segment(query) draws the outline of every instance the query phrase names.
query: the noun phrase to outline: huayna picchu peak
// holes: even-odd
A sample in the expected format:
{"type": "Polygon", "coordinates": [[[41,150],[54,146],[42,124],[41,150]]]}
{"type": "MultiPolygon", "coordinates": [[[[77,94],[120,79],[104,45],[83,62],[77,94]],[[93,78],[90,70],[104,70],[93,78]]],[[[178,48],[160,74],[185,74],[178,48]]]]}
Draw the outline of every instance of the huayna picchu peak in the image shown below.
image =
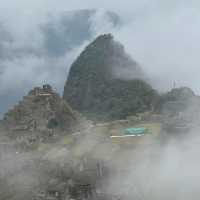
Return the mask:
{"type": "Polygon", "coordinates": [[[145,75],[140,65],[127,54],[122,44],[114,40],[113,36],[110,34],[105,34],[98,37],[90,44],[89,44],[72,65],[67,80],[64,91],[64,99],[71,105],[73,109],[77,110],[85,114],[90,118],[99,120],[110,119],[121,119],[136,113],[151,109],[157,95],[156,91],[147,83],[143,80],[145,75]]]}

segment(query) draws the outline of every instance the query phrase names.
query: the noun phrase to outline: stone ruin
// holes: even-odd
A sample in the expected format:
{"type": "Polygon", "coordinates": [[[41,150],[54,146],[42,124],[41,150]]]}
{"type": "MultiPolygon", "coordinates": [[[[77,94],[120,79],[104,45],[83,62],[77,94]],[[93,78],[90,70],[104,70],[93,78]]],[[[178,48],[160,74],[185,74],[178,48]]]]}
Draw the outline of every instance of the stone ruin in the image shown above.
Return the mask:
{"type": "Polygon", "coordinates": [[[43,85],[43,87],[36,87],[28,93],[28,95],[23,98],[14,108],[8,111],[4,116],[3,123],[5,127],[9,132],[12,137],[29,136],[29,140],[32,142],[39,139],[45,140],[47,138],[55,136],[62,133],[66,134],[70,134],[78,126],[79,122],[79,117],[77,113],[72,110],[65,100],[64,100],[54,91],[50,85],[43,85]]]}

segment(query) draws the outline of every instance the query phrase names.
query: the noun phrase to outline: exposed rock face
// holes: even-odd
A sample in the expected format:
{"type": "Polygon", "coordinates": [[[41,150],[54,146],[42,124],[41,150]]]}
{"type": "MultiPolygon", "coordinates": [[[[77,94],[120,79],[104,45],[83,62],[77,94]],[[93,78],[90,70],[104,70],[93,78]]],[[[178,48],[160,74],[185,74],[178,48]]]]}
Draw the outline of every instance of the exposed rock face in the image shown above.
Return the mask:
{"type": "Polygon", "coordinates": [[[71,130],[77,123],[78,120],[76,115],[64,100],[56,93],[52,89],[50,85],[44,85],[43,88],[37,87],[30,91],[28,95],[24,97],[22,101],[11,110],[5,114],[3,122],[8,130],[15,132],[18,131],[25,132],[36,131],[34,132],[41,131],[54,130],[67,131],[71,130]]]}
{"type": "Polygon", "coordinates": [[[143,81],[144,74],[138,64],[127,55],[122,45],[112,39],[114,38],[109,34],[100,36],[86,48],[72,65],[64,91],[64,99],[68,101],[73,108],[85,114],[93,119],[96,118],[101,120],[108,119],[122,119],[129,115],[135,114],[137,112],[142,112],[151,109],[157,95],[150,85],[143,81]]]}

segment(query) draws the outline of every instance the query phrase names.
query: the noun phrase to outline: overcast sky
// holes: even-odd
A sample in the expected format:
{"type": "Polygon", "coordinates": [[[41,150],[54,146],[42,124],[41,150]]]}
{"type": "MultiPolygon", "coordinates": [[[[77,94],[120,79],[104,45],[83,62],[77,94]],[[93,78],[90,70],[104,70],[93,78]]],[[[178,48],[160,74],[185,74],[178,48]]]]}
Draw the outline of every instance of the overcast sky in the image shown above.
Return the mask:
{"type": "Polygon", "coordinates": [[[94,23],[96,34],[112,32],[117,40],[119,40],[125,47],[127,51],[143,68],[152,80],[152,84],[157,88],[161,90],[167,90],[171,88],[174,81],[177,86],[190,86],[196,93],[200,94],[200,83],[199,74],[200,70],[199,63],[200,41],[200,14],[199,10],[200,2],[197,0],[115,0],[86,0],[82,1],[78,0],[15,0],[9,0],[5,1],[1,0],[0,9],[0,89],[1,105],[3,108],[5,103],[12,102],[11,98],[20,99],[31,87],[47,82],[51,84],[60,92],[62,92],[63,85],[67,76],[67,72],[71,63],[89,41],[83,41],[85,42],[62,57],[54,58],[45,57],[43,46],[44,37],[41,33],[40,26],[45,23],[56,17],[60,16],[64,11],[89,8],[96,8],[114,11],[120,16],[124,23],[123,27],[116,30],[112,28],[105,29],[105,23],[101,23],[101,19],[94,23]]]}

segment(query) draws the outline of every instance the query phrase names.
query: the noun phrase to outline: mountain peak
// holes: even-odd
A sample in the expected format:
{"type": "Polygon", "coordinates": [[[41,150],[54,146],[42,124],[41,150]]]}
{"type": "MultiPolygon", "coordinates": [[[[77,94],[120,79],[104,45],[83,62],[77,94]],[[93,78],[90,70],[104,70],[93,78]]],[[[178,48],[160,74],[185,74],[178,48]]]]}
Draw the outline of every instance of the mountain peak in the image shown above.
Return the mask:
{"type": "Polygon", "coordinates": [[[116,41],[111,34],[105,34],[97,37],[93,42],[89,44],[72,65],[69,74],[64,91],[64,99],[68,101],[72,108],[84,113],[102,115],[96,118],[116,119],[120,119],[139,111],[143,111],[150,108],[153,100],[152,96],[154,96],[155,92],[147,83],[141,80],[144,76],[143,72],[139,64],[126,53],[123,45],[116,41]],[[140,102],[143,106],[139,106],[140,102]]]}

